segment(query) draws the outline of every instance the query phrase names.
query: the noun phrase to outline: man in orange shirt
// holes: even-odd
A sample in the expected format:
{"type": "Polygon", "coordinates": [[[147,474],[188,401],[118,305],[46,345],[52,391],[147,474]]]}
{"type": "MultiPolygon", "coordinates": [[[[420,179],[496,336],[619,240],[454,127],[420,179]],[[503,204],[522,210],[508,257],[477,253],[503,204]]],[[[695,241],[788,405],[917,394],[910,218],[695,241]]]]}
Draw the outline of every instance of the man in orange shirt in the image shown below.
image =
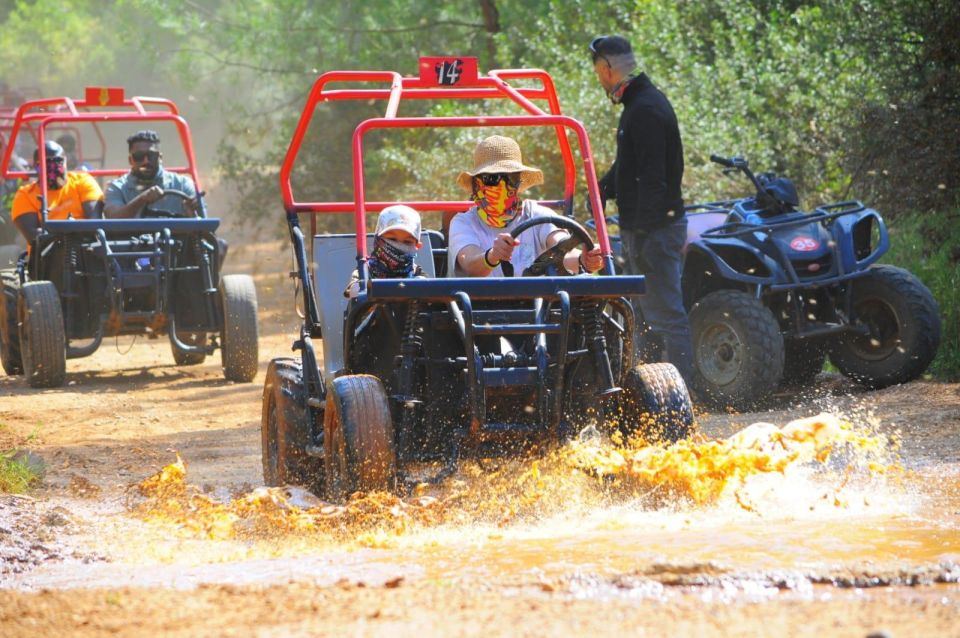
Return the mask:
{"type": "MultiPolygon", "coordinates": [[[[99,185],[93,177],[87,173],[78,172],[68,173],[65,151],[60,145],[48,140],[45,144],[46,158],[46,173],[48,205],[48,220],[57,220],[91,218],[101,218],[103,194],[99,185]]],[[[39,148],[34,154],[34,162],[38,175],[37,180],[20,187],[14,197],[11,209],[12,222],[30,244],[36,236],[40,226],[40,196],[42,192],[40,183],[39,148]]]]}

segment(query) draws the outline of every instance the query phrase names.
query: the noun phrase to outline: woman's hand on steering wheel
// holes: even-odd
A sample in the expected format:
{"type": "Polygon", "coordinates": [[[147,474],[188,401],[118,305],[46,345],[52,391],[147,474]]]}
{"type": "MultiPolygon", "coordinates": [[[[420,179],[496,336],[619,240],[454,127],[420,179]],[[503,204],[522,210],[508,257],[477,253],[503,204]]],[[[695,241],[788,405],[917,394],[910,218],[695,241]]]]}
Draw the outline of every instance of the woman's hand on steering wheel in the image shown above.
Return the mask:
{"type": "MultiPolygon", "coordinates": [[[[550,224],[569,232],[570,236],[560,240],[557,244],[541,253],[531,265],[524,271],[524,275],[540,276],[547,275],[555,275],[566,271],[564,264],[564,258],[570,250],[582,245],[588,252],[594,249],[593,240],[582,226],[572,219],[555,215],[545,215],[532,218],[521,223],[511,231],[510,235],[515,238],[528,229],[537,225],[550,224]]],[[[585,267],[589,262],[584,262],[585,267]]],[[[599,249],[597,255],[599,259],[599,249]]]]}

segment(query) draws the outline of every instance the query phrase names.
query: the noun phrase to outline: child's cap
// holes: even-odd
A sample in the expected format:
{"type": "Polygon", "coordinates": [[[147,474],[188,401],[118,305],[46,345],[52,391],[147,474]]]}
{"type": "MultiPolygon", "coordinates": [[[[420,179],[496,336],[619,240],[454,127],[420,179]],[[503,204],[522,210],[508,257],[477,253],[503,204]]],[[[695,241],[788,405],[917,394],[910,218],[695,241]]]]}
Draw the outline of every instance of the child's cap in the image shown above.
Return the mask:
{"type": "Polygon", "coordinates": [[[405,205],[392,205],[382,210],[378,218],[376,229],[376,235],[379,236],[388,231],[394,229],[401,229],[407,232],[419,242],[421,233],[421,219],[419,213],[414,209],[405,205]]]}

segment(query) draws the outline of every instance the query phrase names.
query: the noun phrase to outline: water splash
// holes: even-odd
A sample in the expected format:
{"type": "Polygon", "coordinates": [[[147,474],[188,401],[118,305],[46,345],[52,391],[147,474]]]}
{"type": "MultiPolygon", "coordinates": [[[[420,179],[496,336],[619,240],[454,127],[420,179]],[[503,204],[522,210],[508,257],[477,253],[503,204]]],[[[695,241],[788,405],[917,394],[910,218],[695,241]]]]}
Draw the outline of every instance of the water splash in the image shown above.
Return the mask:
{"type": "Polygon", "coordinates": [[[187,468],[180,458],[137,486],[143,498],[133,509],[146,520],[172,523],[188,536],[212,539],[260,539],[289,534],[315,534],[368,547],[389,547],[414,530],[476,525],[500,528],[532,523],[558,517],[575,518],[608,506],[642,512],[679,509],[695,514],[730,505],[755,515],[781,510],[784,501],[797,505],[796,486],[805,485],[807,500],[815,500],[820,508],[842,510],[871,504],[855,487],[876,479],[901,476],[893,441],[877,432],[874,425],[855,425],[829,414],[792,421],[781,428],[769,423],[756,423],[723,440],[698,437],[671,444],[648,445],[638,441],[604,441],[596,437],[582,437],[538,458],[505,459],[464,462],[457,476],[436,487],[421,486],[414,495],[403,498],[387,493],[354,494],[343,506],[327,503],[299,487],[259,488],[222,503],[187,483],[187,468]]]}

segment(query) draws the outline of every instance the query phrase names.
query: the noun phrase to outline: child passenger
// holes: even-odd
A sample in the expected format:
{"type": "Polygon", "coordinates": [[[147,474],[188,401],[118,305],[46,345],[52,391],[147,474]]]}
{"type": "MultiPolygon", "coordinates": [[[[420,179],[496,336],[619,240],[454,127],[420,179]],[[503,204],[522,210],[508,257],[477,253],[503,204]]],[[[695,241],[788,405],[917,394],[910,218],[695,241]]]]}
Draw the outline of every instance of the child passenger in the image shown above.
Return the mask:
{"type": "MultiPolygon", "coordinates": [[[[421,233],[421,219],[419,213],[411,207],[403,205],[393,205],[382,210],[378,218],[373,248],[367,260],[368,269],[371,278],[406,278],[420,276],[422,272],[419,266],[415,264],[414,259],[418,250],[422,245],[419,240],[421,233]]],[[[350,282],[344,292],[344,296],[352,298],[359,294],[359,274],[354,270],[350,282]]]]}

